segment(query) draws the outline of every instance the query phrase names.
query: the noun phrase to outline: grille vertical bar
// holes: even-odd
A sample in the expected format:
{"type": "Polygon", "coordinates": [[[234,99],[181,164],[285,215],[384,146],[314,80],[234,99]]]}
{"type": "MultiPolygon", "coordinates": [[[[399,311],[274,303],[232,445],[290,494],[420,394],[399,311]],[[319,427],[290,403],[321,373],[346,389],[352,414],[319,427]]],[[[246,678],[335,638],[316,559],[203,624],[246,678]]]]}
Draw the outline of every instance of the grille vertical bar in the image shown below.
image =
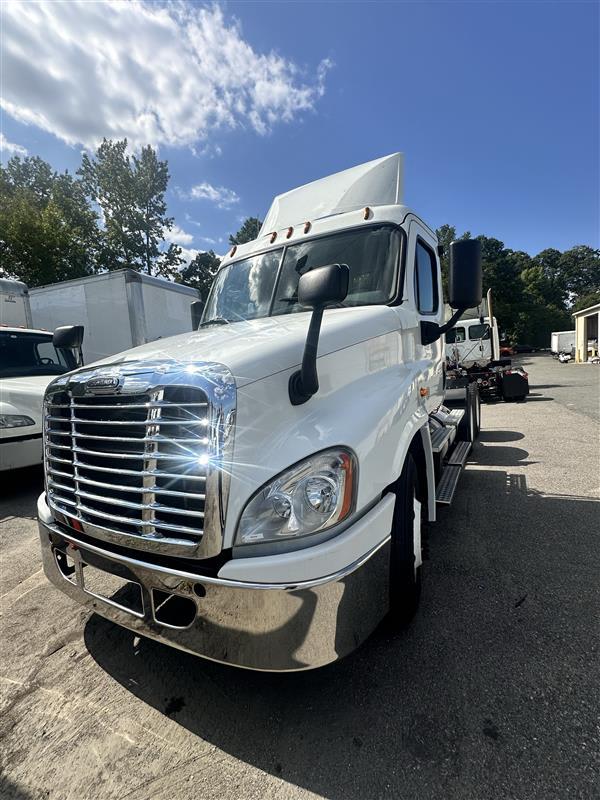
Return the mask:
{"type": "MultiPolygon", "coordinates": [[[[164,399],[164,392],[160,390],[150,394],[150,403],[147,414],[146,437],[153,439],[145,445],[150,452],[145,457],[144,472],[150,473],[156,472],[158,461],[155,456],[158,451],[159,444],[153,437],[160,435],[160,426],[161,408],[158,404],[164,399]]],[[[152,474],[146,474],[142,476],[143,496],[144,505],[148,506],[156,502],[156,495],[153,490],[156,480],[152,474]]],[[[142,520],[151,524],[145,531],[147,536],[156,535],[156,529],[153,523],[153,516],[150,508],[145,508],[142,512],[142,520]]]]}

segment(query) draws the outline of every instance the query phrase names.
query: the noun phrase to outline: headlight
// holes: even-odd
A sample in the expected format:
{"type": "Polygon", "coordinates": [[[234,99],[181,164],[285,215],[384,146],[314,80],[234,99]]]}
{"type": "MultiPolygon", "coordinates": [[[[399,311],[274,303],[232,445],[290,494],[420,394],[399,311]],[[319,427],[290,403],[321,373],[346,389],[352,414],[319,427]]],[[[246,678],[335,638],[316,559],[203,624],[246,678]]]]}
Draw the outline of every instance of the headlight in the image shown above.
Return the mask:
{"type": "Polygon", "coordinates": [[[35,425],[35,421],[30,417],[22,415],[3,414],[5,415],[0,415],[0,429],[2,429],[35,425]]]}
{"type": "Polygon", "coordinates": [[[249,502],[242,513],[236,536],[236,545],[293,539],[326,530],[339,523],[351,514],[354,509],[357,477],[356,457],[349,450],[336,448],[315,455],[299,463],[265,485],[249,502]]]}

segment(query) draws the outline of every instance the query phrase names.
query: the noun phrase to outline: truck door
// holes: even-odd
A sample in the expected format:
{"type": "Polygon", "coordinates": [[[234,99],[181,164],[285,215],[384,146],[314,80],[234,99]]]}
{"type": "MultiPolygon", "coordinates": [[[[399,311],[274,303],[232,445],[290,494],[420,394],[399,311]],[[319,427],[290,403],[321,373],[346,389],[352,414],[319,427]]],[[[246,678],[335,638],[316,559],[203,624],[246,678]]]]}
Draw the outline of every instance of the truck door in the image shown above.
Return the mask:
{"type": "MultiPolygon", "coordinates": [[[[406,289],[416,311],[418,321],[425,320],[442,325],[444,321],[444,309],[439,259],[435,240],[429,231],[417,221],[412,220],[409,227],[407,273],[406,289]]],[[[445,359],[443,336],[431,344],[423,345],[419,328],[416,337],[416,350],[417,360],[421,362],[422,371],[419,388],[429,390],[425,400],[426,411],[432,411],[439,406],[443,399],[443,379],[445,359]]]]}

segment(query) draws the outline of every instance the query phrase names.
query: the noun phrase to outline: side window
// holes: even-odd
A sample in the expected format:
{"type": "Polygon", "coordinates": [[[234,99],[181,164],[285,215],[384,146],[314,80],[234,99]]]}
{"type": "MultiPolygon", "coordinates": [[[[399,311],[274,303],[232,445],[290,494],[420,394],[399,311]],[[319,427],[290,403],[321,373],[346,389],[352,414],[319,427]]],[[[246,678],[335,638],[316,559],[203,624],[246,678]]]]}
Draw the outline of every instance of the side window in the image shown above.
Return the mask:
{"type": "Polygon", "coordinates": [[[436,312],[438,308],[438,287],[436,258],[433,252],[421,242],[417,241],[416,249],[415,268],[415,290],[418,310],[424,314],[431,314],[436,312]]]}
{"type": "Polygon", "coordinates": [[[450,344],[464,342],[465,340],[465,327],[458,327],[448,331],[446,334],[446,343],[450,344]]]}
{"type": "Polygon", "coordinates": [[[489,339],[490,335],[489,325],[486,323],[483,324],[470,326],[469,331],[469,339],[472,340],[484,339],[489,339]]]}

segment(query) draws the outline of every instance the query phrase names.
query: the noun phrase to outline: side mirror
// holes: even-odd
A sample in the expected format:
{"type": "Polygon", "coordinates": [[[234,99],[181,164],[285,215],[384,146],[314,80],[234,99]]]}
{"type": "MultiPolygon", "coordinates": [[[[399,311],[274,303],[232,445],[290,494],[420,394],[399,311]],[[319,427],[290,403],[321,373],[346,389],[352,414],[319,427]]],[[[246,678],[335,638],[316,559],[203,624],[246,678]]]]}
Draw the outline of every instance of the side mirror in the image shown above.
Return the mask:
{"type": "Polygon", "coordinates": [[[449,304],[455,311],[451,318],[442,326],[427,320],[422,320],[420,324],[422,345],[428,345],[434,343],[445,333],[453,327],[466,309],[478,306],[482,299],[482,283],[481,244],[478,239],[454,241],[450,243],[450,263],[448,281],[449,304]]]}
{"type": "Polygon", "coordinates": [[[481,303],[482,295],[481,243],[476,239],[453,241],[450,245],[450,263],[448,281],[449,305],[455,309],[464,309],[476,307],[481,303]]]}
{"type": "Polygon", "coordinates": [[[204,310],[205,304],[204,300],[196,300],[191,303],[191,314],[192,330],[197,330],[201,321],[204,310]]]}
{"type": "Polygon", "coordinates": [[[320,330],[323,312],[326,307],[342,302],[347,295],[349,284],[349,267],[344,264],[334,264],[316,268],[302,275],[298,284],[298,302],[313,309],[304,350],[301,369],[291,375],[288,386],[290,401],[293,405],[299,405],[310,399],[318,391],[319,386],[316,362],[320,330]]]}
{"type": "Polygon", "coordinates": [[[53,344],[57,350],[61,351],[65,357],[70,368],[73,369],[83,365],[82,345],[84,333],[84,325],[75,325],[73,326],[62,326],[55,329],[53,336],[53,344]]]}
{"type": "Polygon", "coordinates": [[[342,302],[347,297],[349,282],[349,269],[347,265],[333,264],[313,269],[300,277],[298,287],[298,302],[302,305],[309,306],[315,309],[342,302]]]}

